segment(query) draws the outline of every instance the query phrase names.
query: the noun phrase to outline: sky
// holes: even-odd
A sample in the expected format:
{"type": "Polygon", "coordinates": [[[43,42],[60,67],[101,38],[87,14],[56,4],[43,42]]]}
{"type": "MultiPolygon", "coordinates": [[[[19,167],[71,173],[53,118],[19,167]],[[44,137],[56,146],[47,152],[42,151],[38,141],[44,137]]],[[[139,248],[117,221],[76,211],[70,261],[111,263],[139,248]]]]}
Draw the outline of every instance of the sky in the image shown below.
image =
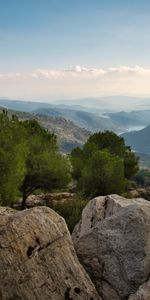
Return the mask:
{"type": "Polygon", "coordinates": [[[97,97],[115,95],[132,95],[140,97],[150,96],[150,1],[146,0],[104,0],[15,0],[0,0],[0,98],[39,100],[49,101],[63,98],[70,99],[84,97],[97,97]]]}

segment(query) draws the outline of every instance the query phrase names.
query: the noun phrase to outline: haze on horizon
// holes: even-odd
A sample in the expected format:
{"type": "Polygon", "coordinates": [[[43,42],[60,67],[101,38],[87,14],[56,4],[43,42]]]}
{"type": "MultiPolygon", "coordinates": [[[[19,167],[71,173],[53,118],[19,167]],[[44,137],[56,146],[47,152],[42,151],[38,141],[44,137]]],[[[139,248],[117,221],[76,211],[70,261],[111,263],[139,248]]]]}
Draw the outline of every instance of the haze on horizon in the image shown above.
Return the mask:
{"type": "Polygon", "coordinates": [[[85,0],[81,1],[77,0],[30,0],[22,1],[16,0],[12,1],[6,0],[0,0],[0,7],[0,98],[21,99],[31,100],[50,101],[58,99],[72,99],[88,97],[97,97],[117,95],[124,95],[140,97],[150,97],[150,58],[149,54],[150,46],[150,2],[146,0],[128,0],[124,1],[114,0],[85,0]]]}

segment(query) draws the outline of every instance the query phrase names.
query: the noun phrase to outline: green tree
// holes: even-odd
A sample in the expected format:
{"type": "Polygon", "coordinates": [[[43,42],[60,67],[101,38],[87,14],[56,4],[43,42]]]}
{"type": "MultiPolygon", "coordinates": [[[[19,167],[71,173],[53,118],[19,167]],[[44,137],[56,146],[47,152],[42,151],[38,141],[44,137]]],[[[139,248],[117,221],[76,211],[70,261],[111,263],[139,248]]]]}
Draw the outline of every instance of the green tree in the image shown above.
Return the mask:
{"type": "Polygon", "coordinates": [[[101,195],[104,195],[112,193],[120,193],[124,191],[126,180],[125,182],[124,173],[124,167],[123,160],[117,156],[112,155],[106,150],[99,150],[95,152],[87,162],[86,166],[84,167],[82,171],[82,175],[78,183],[79,187],[84,193],[87,196],[93,197],[101,195]]]}
{"type": "Polygon", "coordinates": [[[74,179],[78,180],[81,176],[81,173],[84,166],[84,163],[85,159],[84,154],[82,149],[78,147],[77,147],[72,150],[70,158],[71,158],[71,162],[73,167],[72,174],[74,179]]]}
{"type": "Polygon", "coordinates": [[[53,134],[51,134],[46,130],[40,126],[38,122],[34,120],[30,120],[23,123],[23,125],[26,129],[27,134],[26,138],[28,141],[29,149],[29,153],[26,161],[26,165],[27,171],[21,186],[20,190],[23,196],[22,207],[24,209],[27,197],[37,189],[42,189],[45,191],[52,191],[57,188],[62,188],[66,186],[69,181],[70,177],[70,166],[66,158],[61,155],[58,151],[56,136],[53,134]]]}
{"type": "Polygon", "coordinates": [[[19,121],[14,116],[11,120],[5,112],[0,115],[0,201],[2,205],[7,205],[17,200],[18,197],[22,194],[23,199],[22,204],[23,209],[25,206],[27,197],[38,188],[48,191],[52,191],[57,188],[62,188],[66,186],[70,178],[70,165],[66,157],[63,157],[58,151],[56,137],[40,126],[37,121],[33,120],[23,122],[19,121]]]}
{"type": "Polygon", "coordinates": [[[11,122],[6,112],[4,111],[0,116],[0,203],[6,205],[12,203],[19,194],[19,188],[22,181],[24,177],[26,170],[25,161],[27,153],[27,146],[26,142],[23,137],[23,132],[19,128],[19,123],[17,119],[11,122]]]}
{"type": "Polygon", "coordinates": [[[90,136],[88,140],[85,144],[82,149],[77,148],[72,151],[71,156],[71,161],[73,170],[72,174],[74,179],[78,180],[78,188],[90,195],[90,189],[92,189],[92,194],[97,185],[98,192],[99,194],[104,193],[116,192],[123,190],[124,183],[131,178],[138,170],[138,159],[132,151],[130,147],[126,146],[123,138],[118,136],[115,133],[108,131],[104,132],[99,132],[94,134],[90,136]],[[120,186],[114,184],[114,179],[117,183],[117,179],[120,186]],[[93,175],[93,183],[90,181],[93,175]],[[119,179],[118,174],[120,174],[121,182],[119,179]],[[104,168],[105,171],[99,171],[104,168]],[[123,181],[122,173],[124,177],[124,182],[123,181]],[[100,151],[105,151],[104,152],[98,152],[100,151]],[[96,157],[93,156],[95,153],[96,157]],[[106,170],[109,169],[109,172],[106,170]],[[95,186],[93,189],[93,185],[95,186]]]}

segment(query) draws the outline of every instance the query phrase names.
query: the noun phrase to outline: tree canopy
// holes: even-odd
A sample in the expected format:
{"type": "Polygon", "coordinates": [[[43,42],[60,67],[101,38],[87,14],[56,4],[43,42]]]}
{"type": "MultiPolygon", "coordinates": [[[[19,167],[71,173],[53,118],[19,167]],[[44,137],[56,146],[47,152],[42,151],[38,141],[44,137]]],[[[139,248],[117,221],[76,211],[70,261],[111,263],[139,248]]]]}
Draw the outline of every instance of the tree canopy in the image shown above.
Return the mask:
{"type": "Polygon", "coordinates": [[[110,131],[100,132],[94,134],[90,136],[88,140],[83,147],[83,149],[77,148],[74,149],[71,154],[71,160],[73,168],[73,176],[78,182],[78,188],[86,194],[90,196],[102,195],[112,193],[120,193],[124,190],[128,180],[138,171],[138,159],[128,146],[126,146],[123,138],[118,136],[114,133],[110,131]]]}
{"type": "Polygon", "coordinates": [[[62,188],[66,186],[70,178],[70,166],[66,158],[61,155],[58,150],[57,143],[55,135],[51,134],[46,130],[40,126],[36,120],[28,120],[23,122],[19,121],[14,116],[11,120],[4,111],[0,116],[0,200],[1,204],[6,205],[17,200],[21,194],[23,199],[22,203],[22,207],[24,207],[26,199],[31,193],[37,189],[43,189],[41,190],[51,191],[57,188],[62,188]]]}

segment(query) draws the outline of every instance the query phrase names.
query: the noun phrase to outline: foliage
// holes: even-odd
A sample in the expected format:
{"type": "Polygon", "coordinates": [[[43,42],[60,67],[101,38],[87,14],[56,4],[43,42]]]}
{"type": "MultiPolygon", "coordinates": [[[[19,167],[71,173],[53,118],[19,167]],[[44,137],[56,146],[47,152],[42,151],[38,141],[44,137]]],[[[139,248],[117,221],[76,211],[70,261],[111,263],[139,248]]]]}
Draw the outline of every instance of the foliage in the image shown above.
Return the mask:
{"type": "Polygon", "coordinates": [[[90,198],[101,195],[104,195],[114,193],[121,193],[124,189],[125,188],[124,169],[123,160],[120,158],[116,156],[112,155],[106,150],[99,150],[95,152],[87,162],[86,166],[83,169],[81,178],[78,183],[79,187],[83,192],[84,190],[85,195],[90,196],[90,198]]]}
{"type": "Polygon", "coordinates": [[[75,180],[76,179],[78,183],[78,189],[84,192],[88,196],[92,196],[113,193],[120,193],[124,190],[127,185],[127,179],[130,179],[138,170],[138,159],[128,146],[126,146],[123,138],[118,136],[115,133],[108,131],[104,132],[99,132],[92,135],[84,145],[83,149],[76,148],[72,151],[71,155],[71,159],[73,170],[72,174],[75,180]]]}
{"type": "Polygon", "coordinates": [[[143,169],[139,170],[139,172],[135,175],[134,179],[137,184],[141,186],[149,186],[150,184],[150,171],[147,167],[147,169],[143,169]]]}
{"type": "Polygon", "coordinates": [[[72,233],[73,230],[75,226],[79,221],[80,220],[83,208],[86,206],[87,202],[87,200],[83,199],[85,198],[78,195],[75,199],[71,201],[67,201],[63,203],[57,202],[59,203],[52,203],[50,207],[54,210],[64,218],[71,233],[72,233]]]}
{"type": "Polygon", "coordinates": [[[53,134],[49,134],[47,130],[43,129],[35,120],[26,121],[22,122],[14,117],[11,120],[4,111],[0,116],[0,198],[1,204],[7,205],[16,200],[21,193],[23,197],[22,207],[24,206],[27,197],[35,190],[39,188],[45,190],[51,191],[56,188],[61,188],[67,185],[70,178],[70,166],[68,160],[64,157],[60,155],[58,151],[56,138],[53,134]]]}
{"type": "Polygon", "coordinates": [[[25,162],[27,155],[27,144],[23,137],[23,130],[18,130],[18,121],[13,121],[15,120],[10,121],[6,113],[4,111],[3,114],[0,114],[0,200],[1,204],[5,204],[6,205],[12,202],[17,197],[19,192],[19,188],[24,177],[26,172],[26,166],[25,162]]]}

